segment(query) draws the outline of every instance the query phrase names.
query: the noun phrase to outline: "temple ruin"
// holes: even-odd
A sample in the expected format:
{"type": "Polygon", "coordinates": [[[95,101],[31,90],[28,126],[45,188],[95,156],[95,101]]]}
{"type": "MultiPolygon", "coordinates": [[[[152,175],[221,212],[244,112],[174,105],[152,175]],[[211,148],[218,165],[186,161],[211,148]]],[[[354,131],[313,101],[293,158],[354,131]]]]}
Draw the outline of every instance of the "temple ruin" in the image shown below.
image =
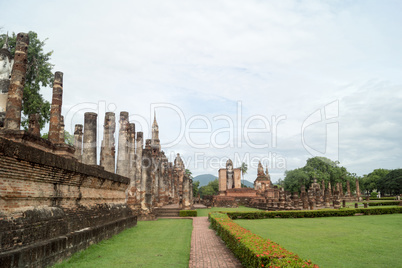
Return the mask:
{"type": "Polygon", "coordinates": [[[254,188],[241,188],[241,172],[240,168],[233,168],[233,162],[229,159],[226,163],[226,169],[219,169],[219,194],[210,198],[205,199],[204,202],[207,206],[226,207],[236,207],[242,205],[270,211],[277,210],[301,210],[327,208],[333,208],[337,209],[341,207],[341,201],[360,201],[360,197],[358,181],[356,181],[357,190],[356,197],[351,195],[349,181],[346,184],[348,190],[344,195],[341,183],[337,183],[335,189],[333,190],[329,181],[327,185],[323,180],[320,185],[315,178],[308,190],[302,185],[299,192],[290,192],[286,191],[282,188],[272,184],[267,166],[265,172],[261,162],[258,163],[257,176],[254,182],[254,188]]]}
{"type": "Polygon", "coordinates": [[[185,172],[185,167],[179,153],[173,163],[168,161],[161,147],[159,137],[159,129],[155,115],[152,127],[152,137],[144,145],[142,132],[136,132],[134,123],[129,123],[128,111],[121,111],[119,118],[119,131],[117,135],[118,142],[115,141],[116,119],[115,114],[110,112],[106,113],[104,119],[103,139],[101,143],[99,162],[97,151],[97,136],[98,114],[91,112],[84,113],[83,124],[75,125],[73,147],[64,142],[64,119],[61,113],[64,87],[68,93],[68,87],[64,86],[62,72],[55,72],[51,107],[48,139],[40,138],[39,114],[29,115],[29,131],[20,130],[23,92],[24,87],[29,39],[26,33],[18,33],[15,58],[13,60],[6,44],[0,51],[0,122],[0,240],[2,244],[0,255],[0,263],[8,267],[31,266],[48,266],[92,244],[109,237],[125,229],[136,225],[138,219],[143,220],[156,219],[156,208],[169,204],[179,204],[180,209],[191,209],[193,205],[192,194],[192,180],[185,172]]]}

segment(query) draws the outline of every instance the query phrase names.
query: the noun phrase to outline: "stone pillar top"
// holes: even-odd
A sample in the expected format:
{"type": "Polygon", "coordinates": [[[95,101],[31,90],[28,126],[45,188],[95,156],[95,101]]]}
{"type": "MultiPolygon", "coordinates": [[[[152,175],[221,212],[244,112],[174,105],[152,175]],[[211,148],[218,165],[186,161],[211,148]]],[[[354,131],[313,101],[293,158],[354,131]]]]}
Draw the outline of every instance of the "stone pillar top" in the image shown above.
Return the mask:
{"type": "Polygon", "coordinates": [[[36,136],[40,136],[40,128],[39,121],[40,115],[38,114],[31,114],[29,117],[29,127],[28,132],[36,136]]]}
{"type": "Polygon", "coordinates": [[[27,53],[29,42],[29,38],[28,34],[24,33],[19,33],[17,36],[17,41],[16,43],[14,64],[12,70],[7,102],[6,108],[5,123],[5,128],[8,129],[19,130],[21,125],[21,117],[22,105],[23,91],[25,84],[25,80],[27,64],[27,53]]]}
{"type": "Polygon", "coordinates": [[[56,71],[55,74],[54,83],[58,83],[62,84],[63,80],[63,72],[59,71],[56,71]]]}
{"type": "Polygon", "coordinates": [[[83,126],[82,124],[77,124],[76,123],[75,128],[74,134],[82,134],[83,126]]]}
{"type": "Polygon", "coordinates": [[[137,132],[137,139],[142,139],[143,137],[143,132],[137,132]]]}

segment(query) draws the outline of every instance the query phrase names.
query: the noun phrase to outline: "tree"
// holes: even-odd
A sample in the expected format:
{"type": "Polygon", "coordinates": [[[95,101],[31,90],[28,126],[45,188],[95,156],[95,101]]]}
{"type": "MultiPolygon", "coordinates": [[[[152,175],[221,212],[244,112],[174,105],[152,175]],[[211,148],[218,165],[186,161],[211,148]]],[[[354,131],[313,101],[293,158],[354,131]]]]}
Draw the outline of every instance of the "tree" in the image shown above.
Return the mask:
{"type": "Polygon", "coordinates": [[[194,181],[193,184],[193,197],[196,197],[199,191],[199,189],[200,181],[194,181]]]}
{"type": "Polygon", "coordinates": [[[247,174],[248,166],[245,162],[242,162],[240,169],[241,169],[242,174],[243,182],[241,187],[243,188],[244,182],[244,175],[247,174]]]}
{"type": "Polygon", "coordinates": [[[369,194],[375,190],[379,189],[378,188],[378,182],[390,172],[389,170],[383,169],[375,169],[375,170],[367,175],[364,176],[362,182],[361,189],[365,191],[369,194]]]}
{"type": "Polygon", "coordinates": [[[216,195],[219,191],[219,183],[218,179],[216,179],[214,180],[209,182],[208,185],[200,187],[199,190],[200,196],[202,197],[206,195],[216,195]]]}
{"type": "Polygon", "coordinates": [[[336,183],[340,183],[344,191],[346,188],[346,181],[351,179],[350,173],[344,167],[340,167],[338,161],[333,161],[327,158],[323,157],[315,157],[307,159],[305,166],[296,170],[286,171],[286,176],[283,183],[285,190],[289,191],[293,191],[297,188],[299,192],[301,187],[304,183],[306,189],[312,184],[315,178],[319,184],[324,181],[327,186],[329,182],[334,186],[336,183]]]}
{"type": "Polygon", "coordinates": [[[391,171],[386,175],[382,178],[378,180],[377,185],[379,191],[383,194],[398,195],[402,193],[402,169],[396,169],[391,171]]]}
{"type": "Polygon", "coordinates": [[[287,191],[294,192],[300,192],[300,189],[301,185],[305,185],[309,180],[309,175],[301,168],[297,169],[288,171],[285,171],[285,178],[283,181],[283,186],[287,191]]]}
{"type": "MultiPolygon", "coordinates": [[[[46,52],[43,51],[46,39],[42,41],[38,38],[37,33],[30,31],[28,34],[29,38],[28,57],[26,79],[23,96],[22,115],[22,125],[26,131],[28,128],[28,119],[30,114],[39,113],[40,115],[39,120],[40,128],[41,130],[50,119],[50,105],[49,101],[46,101],[40,93],[40,88],[43,87],[52,86],[54,77],[52,70],[54,65],[49,62],[50,58],[54,51],[46,52]]],[[[16,34],[13,32],[9,39],[9,46],[12,56],[15,56],[16,34]]],[[[0,37],[0,47],[2,47],[5,42],[7,35],[3,33],[0,37]]]]}

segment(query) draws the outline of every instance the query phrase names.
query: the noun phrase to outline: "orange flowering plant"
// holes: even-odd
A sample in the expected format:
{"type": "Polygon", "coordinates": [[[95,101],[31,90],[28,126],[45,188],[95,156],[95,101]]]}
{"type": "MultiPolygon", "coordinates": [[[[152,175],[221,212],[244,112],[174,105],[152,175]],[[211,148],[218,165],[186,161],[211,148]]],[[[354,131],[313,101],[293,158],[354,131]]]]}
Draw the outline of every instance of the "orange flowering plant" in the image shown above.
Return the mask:
{"type": "Polygon", "coordinates": [[[233,221],[225,213],[210,213],[209,216],[211,226],[223,240],[245,267],[319,267],[308,260],[303,260],[297,255],[285,249],[278,244],[268,239],[265,239],[240,226],[233,221]]]}

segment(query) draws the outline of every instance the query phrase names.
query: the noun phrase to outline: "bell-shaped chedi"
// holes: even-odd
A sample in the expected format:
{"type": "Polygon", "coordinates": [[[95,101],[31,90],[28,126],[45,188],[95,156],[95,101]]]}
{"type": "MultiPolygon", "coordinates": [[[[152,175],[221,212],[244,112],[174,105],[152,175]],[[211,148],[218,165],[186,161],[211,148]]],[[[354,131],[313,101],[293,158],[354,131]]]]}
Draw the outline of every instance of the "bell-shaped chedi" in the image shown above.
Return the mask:
{"type": "Polygon", "coordinates": [[[268,172],[268,168],[266,168],[266,173],[264,173],[264,170],[262,165],[261,162],[259,162],[257,172],[257,177],[255,181],[254,182],[254,189],[258,191],[263,191],[267,190],[271,187],[271,183],[270,176],[268,172]]]}

